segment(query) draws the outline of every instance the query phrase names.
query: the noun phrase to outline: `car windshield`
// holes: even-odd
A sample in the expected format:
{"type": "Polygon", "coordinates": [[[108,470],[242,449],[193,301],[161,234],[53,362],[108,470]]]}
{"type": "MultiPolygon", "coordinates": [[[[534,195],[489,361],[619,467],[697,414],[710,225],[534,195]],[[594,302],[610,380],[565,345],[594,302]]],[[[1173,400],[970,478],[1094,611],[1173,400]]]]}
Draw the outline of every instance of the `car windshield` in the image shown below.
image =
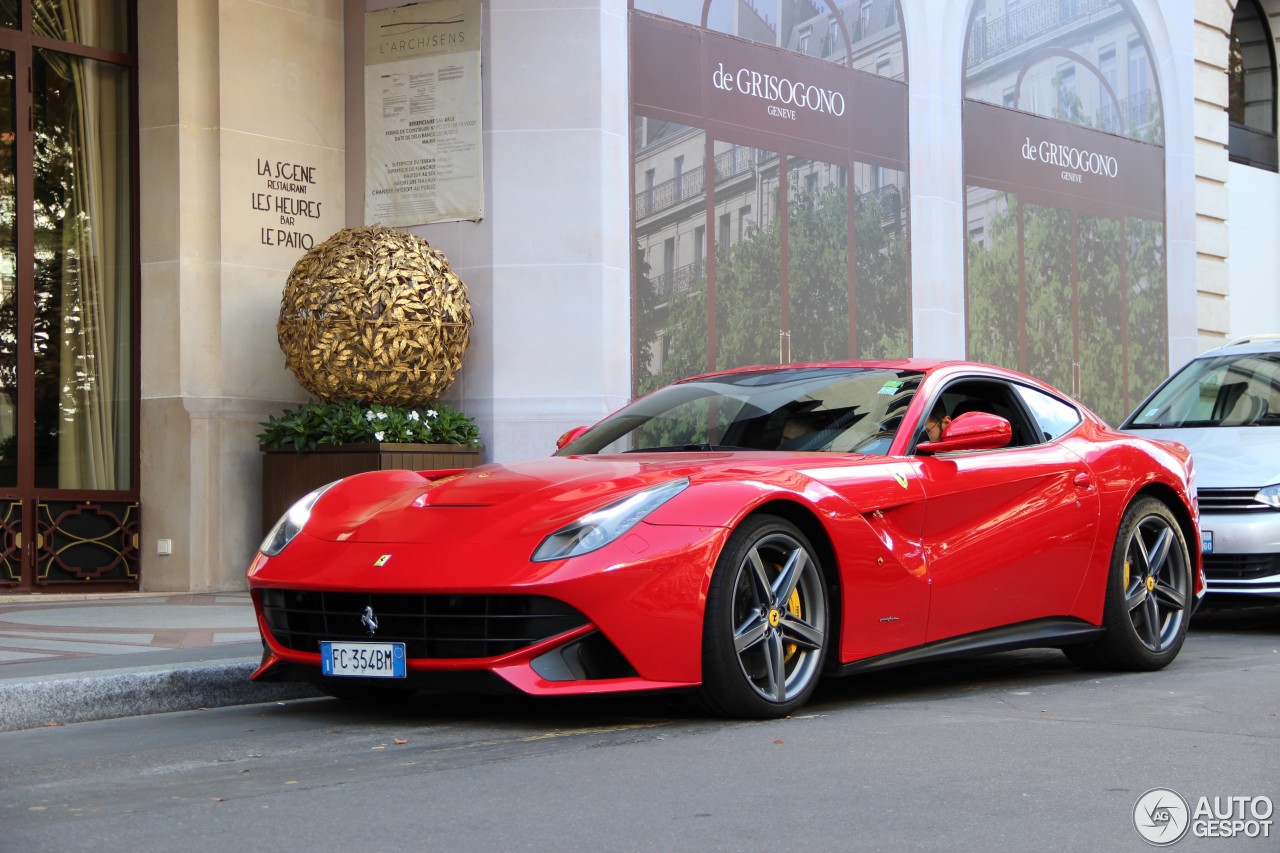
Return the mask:
{"type": "Polygon", "coordinates": [[[1218,356],[1194,360],[1186,366],[1134,413],[1124,426],[1129,429],[1152,428],[1196,428],[1280,425],[1280,353],[1251,353],[1218,356]]]}
{"type": "Polygon", "coordinates": [[[558,455],[725,450],[778,450],[886,454],[902,420],[903,415],[924,374],[918,372],[873,368],[822,368],[787,368],[738,373],[676,383],[637,400],[600,423],[561,449],[558,455]]]}

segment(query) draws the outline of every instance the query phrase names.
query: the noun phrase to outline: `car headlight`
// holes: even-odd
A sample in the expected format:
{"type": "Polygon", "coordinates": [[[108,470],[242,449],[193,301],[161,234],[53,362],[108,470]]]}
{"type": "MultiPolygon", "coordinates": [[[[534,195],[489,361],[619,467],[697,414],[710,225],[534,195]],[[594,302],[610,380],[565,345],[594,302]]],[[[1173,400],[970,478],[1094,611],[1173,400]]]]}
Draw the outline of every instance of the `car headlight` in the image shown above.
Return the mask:
{"type": "Polygon", "coordinates": [[[301,530],[309,518],[313,506],[323,494],[338,481],[335,481],[312,491],[297,501],[278,521],[263,541],[259,549],[265,556],[272,557],[278,555],[301,530]]]}
{"type": "Polygon", "coordinates": [[[1261,489],[1256,493],[1255,498],[1258,502],[1265,504],[1274,508],[1280,509],[1280,483],[1266,486],[1261,489]]]}
{"type": "Polygon", "coordinates": [[[547,537],[534,553],[532,560],[536,562],[569,558],[594,551],[616,540],[667,501],[685,489],[689,484],[688,478],[682,478],[631,495],[581,518],[547,537]]]}

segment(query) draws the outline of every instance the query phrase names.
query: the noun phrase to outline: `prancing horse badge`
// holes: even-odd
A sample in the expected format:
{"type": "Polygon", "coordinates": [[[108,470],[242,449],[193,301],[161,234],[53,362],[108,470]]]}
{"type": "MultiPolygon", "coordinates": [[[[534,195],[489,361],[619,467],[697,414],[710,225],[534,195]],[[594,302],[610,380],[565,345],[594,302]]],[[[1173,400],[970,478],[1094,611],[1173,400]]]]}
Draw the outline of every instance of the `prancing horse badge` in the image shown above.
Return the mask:
{"type": "Polygon", "coordinates": [[[384,554],[379,557],[374,563],[374,567],[381,567],[385,565],[390,559],[392,555],[390,554],[384,554]]]}

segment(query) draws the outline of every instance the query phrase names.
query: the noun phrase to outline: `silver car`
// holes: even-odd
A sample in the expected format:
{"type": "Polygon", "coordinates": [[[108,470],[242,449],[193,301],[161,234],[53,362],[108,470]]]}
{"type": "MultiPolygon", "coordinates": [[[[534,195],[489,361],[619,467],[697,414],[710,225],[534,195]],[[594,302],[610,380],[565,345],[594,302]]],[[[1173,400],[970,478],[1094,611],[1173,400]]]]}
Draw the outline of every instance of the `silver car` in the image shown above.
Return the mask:
{"type": "Polygon", "coordinates": [[[1209,601],[1258,596],[1280,599],[1280,335],[1255,335],[1200,354],[1167,379],[1121,426],[1122,430],[1148,437],[1173,439],[1192,450],[1201,515],[1201,535],[1209,601]]]}

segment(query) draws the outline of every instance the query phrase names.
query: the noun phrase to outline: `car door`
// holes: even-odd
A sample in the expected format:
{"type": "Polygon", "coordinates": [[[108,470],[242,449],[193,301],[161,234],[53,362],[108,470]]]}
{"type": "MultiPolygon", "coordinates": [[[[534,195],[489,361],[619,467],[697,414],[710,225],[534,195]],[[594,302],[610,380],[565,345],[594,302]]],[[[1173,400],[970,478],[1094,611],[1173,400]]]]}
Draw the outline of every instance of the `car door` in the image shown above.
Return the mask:
{"type": "MultiPolygon", "coordinates": [[[[988,408],[1013,424],[1012,444],[1003,448],[916,456],[925,495],[925,509],[922,536],[930,585],[930,609],[927,638],[930,642],[995,627],[1067,613],[1077,594],[1098,530],[1099,496],[1086,463],[1059,440],[1068,422],[1047,423],[1028,404],[1027,391],[1045,397],[1042,392],[1001,381],[971,379],[944,389],[944,397],[980,397],[992,405],[988,408]]],[[[1057,406],[1072,409],[1065,401],[1050,398],[1057,406]]]]}

